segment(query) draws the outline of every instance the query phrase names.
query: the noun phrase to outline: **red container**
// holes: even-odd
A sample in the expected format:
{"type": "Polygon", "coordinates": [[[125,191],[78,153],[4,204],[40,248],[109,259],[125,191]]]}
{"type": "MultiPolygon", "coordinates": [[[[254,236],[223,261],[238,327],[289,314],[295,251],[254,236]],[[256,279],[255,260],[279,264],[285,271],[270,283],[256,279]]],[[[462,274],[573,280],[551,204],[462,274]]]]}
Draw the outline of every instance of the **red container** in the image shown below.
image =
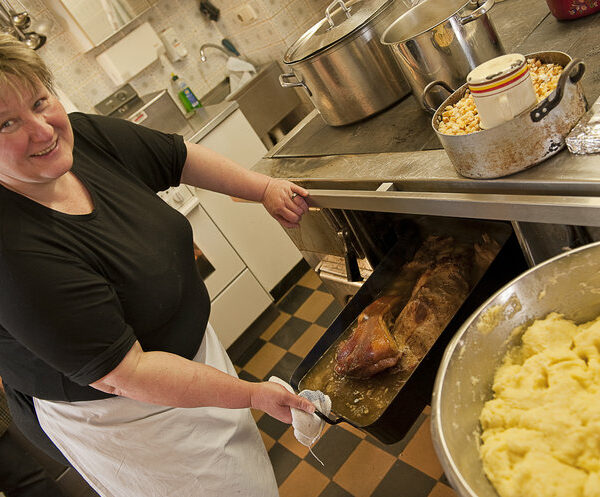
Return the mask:
{"type": "Polygon", "coordinates": [[[596,12],[600,11],[600,0],[546,0],[547,3],[552,14],[559,20],[574,19],[592,14],[596,12]]]}

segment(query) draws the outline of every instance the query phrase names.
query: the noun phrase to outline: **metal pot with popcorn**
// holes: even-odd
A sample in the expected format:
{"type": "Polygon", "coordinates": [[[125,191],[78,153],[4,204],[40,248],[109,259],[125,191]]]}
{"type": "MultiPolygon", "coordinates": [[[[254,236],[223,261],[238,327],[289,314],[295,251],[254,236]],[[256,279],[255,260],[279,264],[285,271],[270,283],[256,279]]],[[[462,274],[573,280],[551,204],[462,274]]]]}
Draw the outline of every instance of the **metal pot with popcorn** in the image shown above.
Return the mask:
{"type": "Polygon", "coordinates": [[[485,63],[468,74],[470,80],[449,96],[437,110],[432,119],[432,126],[455,168],[461,175],[472,178],[495,178],[515,173],[533,166],[558,153],[565,145],[565,137],[586,111],[586,102],[580,81],[585,71],[585,63],[562,52],[535,52],[524,57],[513,53],[485,63]]]}

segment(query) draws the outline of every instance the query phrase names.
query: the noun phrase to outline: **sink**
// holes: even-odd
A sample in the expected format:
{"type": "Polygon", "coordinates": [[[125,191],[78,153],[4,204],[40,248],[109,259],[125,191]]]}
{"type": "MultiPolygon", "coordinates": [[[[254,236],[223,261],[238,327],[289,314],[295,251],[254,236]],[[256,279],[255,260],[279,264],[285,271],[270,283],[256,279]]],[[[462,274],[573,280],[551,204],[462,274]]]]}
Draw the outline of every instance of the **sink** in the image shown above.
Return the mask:
{"type": "Polygon", "coordinates": [[[284,72],[276,61],[261,66],[253,77],[234,92],[230,92],[229,77],[223,80],[199,99],[205,106],[217,104],[224,101],[235,101],[253,129],[263,141],[269,144],[267,148],[270,148],[271,144],[267,134],[283,120],[294,108],[300,104],[300,99],[294,90],[286,88],[282,88],[279,82],[279,75],[284,72]]]}
{"type": "Polygon", "coordinates": [[[214,105],[218,104],[224,101],[230,92],[230,87],[229,78],[227,77],[219,83],[208,92],[204,95],[200,97],[200,101],[203,106],[207,106],[214,105]]]}

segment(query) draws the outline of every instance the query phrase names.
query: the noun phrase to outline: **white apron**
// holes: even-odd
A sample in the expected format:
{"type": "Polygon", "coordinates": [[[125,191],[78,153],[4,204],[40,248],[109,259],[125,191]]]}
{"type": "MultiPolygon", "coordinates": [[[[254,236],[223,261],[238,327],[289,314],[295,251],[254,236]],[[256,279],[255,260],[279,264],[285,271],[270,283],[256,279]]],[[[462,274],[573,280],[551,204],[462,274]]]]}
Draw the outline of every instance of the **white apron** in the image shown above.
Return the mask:
{"type": "MultiPolygon", "coordinates": [[[[141,402],[122,397],[113,397],[108,399],[70,403],[34,399],[36,411],[41,427],[74,467],[102,497],[234,497],[277,497],[278,491],[273,470],[260,435],[249,409],[229,409],[209,407],[191,408],[170,408],[141,402]]],[[[194,361],[204,363],[237,377],[233,366],[210,324],[194,361]]]]}

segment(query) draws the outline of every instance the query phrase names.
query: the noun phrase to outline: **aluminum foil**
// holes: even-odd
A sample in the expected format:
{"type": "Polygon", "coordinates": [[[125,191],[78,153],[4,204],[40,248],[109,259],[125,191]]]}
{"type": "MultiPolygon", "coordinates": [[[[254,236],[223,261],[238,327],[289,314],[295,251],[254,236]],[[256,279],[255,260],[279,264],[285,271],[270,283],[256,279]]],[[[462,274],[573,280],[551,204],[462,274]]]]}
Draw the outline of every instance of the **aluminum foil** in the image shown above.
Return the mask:
{"type": "Polygon", "coordinates": [[[595,102],[592,107],[582,118],[579,122],[567,136],[565,141],[568,148],[571,153],[580,154],[600,153],[600,96],[595,102]]]}

